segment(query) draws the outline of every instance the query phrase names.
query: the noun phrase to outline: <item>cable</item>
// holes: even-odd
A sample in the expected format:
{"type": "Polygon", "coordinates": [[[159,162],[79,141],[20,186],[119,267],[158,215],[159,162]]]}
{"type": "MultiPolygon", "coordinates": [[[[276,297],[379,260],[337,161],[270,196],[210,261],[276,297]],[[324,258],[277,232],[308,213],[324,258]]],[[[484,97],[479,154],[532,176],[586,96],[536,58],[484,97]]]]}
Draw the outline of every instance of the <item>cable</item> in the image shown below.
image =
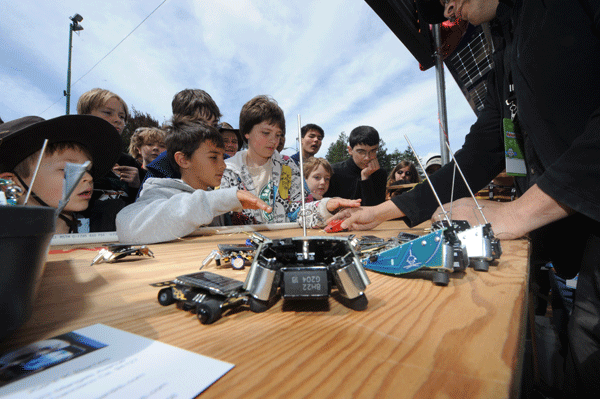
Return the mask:
{"type": "MultiPolygon", "coordinates": [[[[134,32],[155,12],[168,0],[163,0],[158,6],[139,23],[132,31],[128,34],[113,48],[94,65],[83,75],[81,77],[71,84],[71,88],[73,86],[86,76],[88,74],[107,57],[134,32]]],[[[46,109],[39,115],[43,114],[60,101],[63,99],[61,97],[46,109]]]]}

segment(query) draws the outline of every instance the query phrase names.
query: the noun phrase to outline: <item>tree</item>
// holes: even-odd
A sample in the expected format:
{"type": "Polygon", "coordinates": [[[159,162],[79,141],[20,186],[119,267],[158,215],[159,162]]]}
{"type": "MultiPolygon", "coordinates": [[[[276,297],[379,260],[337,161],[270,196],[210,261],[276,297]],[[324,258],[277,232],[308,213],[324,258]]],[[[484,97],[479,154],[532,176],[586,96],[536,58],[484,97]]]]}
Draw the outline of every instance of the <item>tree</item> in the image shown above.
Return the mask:
{"type": "Polygon", "coordinates": [[[395,165],[392,163],[391,156],[387,154],[387,150],[385,142],[380,138],[379,143],[379,148],[377,154],[377,158],[379,162],[380,168],[384,170],[387,173],[389,173],[395,165]]]}
{"type": "Polygon", "coordinates": [[[349,158],[350,156],[347,149],[348,145],[348,137],[343,130],[339,135],[338,139],[329,146],[327,153],[325,157],[329,163],[333,164],[334,163],[341,162],[349,158]]]}
{"type": "Polygon", "coordinates": [[[144,127],[160,127],[158,120],[154,118],[149,114],[137,110],[132,105],[131,112],[131,116],[128,120],[124,129],[122,133],[123,149],[124,152],[128,153],[130,140],[133,134],[137,128],[144,127]]]}

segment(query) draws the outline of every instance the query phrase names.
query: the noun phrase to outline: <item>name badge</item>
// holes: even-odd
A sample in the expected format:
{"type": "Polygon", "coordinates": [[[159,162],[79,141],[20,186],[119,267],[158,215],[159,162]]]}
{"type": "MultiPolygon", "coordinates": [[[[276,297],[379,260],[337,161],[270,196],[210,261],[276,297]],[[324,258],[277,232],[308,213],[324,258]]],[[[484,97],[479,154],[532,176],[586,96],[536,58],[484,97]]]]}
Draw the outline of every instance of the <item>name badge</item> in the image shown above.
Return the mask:
{"type": "Polygon", "coordinates": [[[516,135],[517,127],[512,120],[508,118],[504,118],[503,121],[504,145],[505,149],[506,171],[507,175],[514,176],[526,176],[527,172],[524,157],[524,153],[517,139],[516,135]]]}

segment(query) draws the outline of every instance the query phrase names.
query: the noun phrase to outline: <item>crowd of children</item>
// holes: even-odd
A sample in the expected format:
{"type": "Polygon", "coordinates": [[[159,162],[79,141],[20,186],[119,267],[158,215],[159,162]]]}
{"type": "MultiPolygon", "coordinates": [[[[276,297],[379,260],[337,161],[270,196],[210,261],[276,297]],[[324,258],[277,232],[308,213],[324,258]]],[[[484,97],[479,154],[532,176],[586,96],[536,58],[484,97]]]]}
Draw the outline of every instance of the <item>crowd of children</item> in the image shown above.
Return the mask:
{"type": "Polygon", "coordinates": [[[65,162],[80,163],[91,161],[90,172],[85,174],[59,218],[56,233],[116,231],[122,243],[150,243],[168,241],[188,235],[200,226],[212,225],[299,222],[311,227],[324,227],[336,210],[361,206],[361,198],[325,197],[333,171],[326,159],[314,157],[322,142],[323,130],[315,124],[305,125],[303,140],[305,168],[303,177],[297,161],[279,152],[285,144],[285,114],[275,100],[268,96],[257,96],[243,105],[239,118],[239,130],[220,120],[221,112],[209,94],[200,89],[186,89],[177,93],[172,100],[173,117],[163,128],[142,127],[135,130],[129,144],[129,153],[122,152],[122,135],[129,115],[127,104],[119,95],[97,87],[83,94],[77,104],[78,115],[68,115],[48,120],[36,117],[27,117],[0,124],[0,177],[14,181],[24,192],[30,188],[34,163],[40,155],[44,138],[49,140],[28,204],[57,207],[62,191],[65,162]]]}

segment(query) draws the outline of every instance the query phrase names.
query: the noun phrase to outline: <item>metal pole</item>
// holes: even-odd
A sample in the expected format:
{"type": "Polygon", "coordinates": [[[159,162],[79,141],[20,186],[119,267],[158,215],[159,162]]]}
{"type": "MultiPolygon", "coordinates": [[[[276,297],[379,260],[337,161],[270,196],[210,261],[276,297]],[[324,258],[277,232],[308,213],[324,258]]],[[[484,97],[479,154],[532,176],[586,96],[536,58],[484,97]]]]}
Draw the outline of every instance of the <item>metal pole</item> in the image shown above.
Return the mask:
{"type": "Polygon", "coordinates": [[[449,162],[449,154],[446,144],[448,140],[447,110],[446,106],[445,87],[444,68],[441,50],[441,29],[439,24],[435,24],[432,31],[436,50],[434,54],[435,58],[438,105],[439,124],[440,144],[440,150],[442,165],[444,165],[449,162]]]}
{"type": "Polygon", "coordinates": [[[70,103],[71,69],[71,59],[72,45],[73,23],[71,23],[69,27],[69,39],[68,60],[67,83],[67,87],[65,92],[66,100],[66,115],[70,115],[70,103]]]}

